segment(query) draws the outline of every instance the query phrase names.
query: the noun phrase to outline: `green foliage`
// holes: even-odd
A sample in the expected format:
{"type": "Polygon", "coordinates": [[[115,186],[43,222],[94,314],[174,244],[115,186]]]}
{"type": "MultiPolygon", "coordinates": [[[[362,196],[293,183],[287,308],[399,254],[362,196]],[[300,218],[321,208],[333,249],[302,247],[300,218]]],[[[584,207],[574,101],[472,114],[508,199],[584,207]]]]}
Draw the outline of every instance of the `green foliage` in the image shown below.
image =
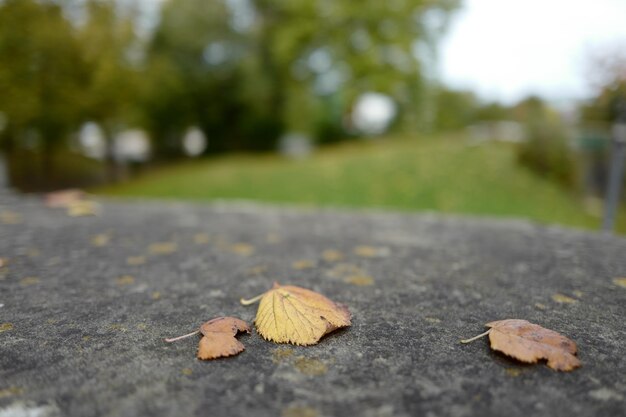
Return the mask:
{"type": "Polygon", "coordinates": [[[343,122],[358,95],[371,90],[391,95],[401,111],[396,125],[416,129],[428,105],[424,85],[422,61],[415,56],[416,44],[432,49],[446,27],[450,13],[459,6],[458,0],[394,0],[387,2],[368,0],[357,2],[329,0],[170,0],[163,3],[160,19],[153,33],[143,37],[138,34],[138,15],[127,2],[111,0],[0,0],[0,109],[9,121],[3,135],[4,146],[19,144],[35,131],[49,148],[58,146],[85,121],[95,121],[102,127],[109,141],[116,132],[127,127],[142,127],[150,130],[158,157],[169,157],[179,153],[181,135],[189,126],[198,125],[208,137],[211,151],[271,149],[284,130],[308,131],[322,142],[333,141],[344,135],[343,122]]]}
{"type": "Polygon", "coordinates": [[[519,104],[517,110],[518,115],[523,121],[526,132],[526,141],[518,148],[518,160],[541,175],[569,187],[575,185],[576,175],[576,162],[572,151],[569,145],[569,136],[565,126],[556,113],[552,112],[549,108],[540,98],[531,97],[519,104]]]}
{"type": "Polygon", "coordinates": [[[177,79],[171,100],[163,99],[163,92],[153,92],[161,101],[153,106],[147,105],[154,135],[171,136],[163,124],[181,127],[188,123],[199,124],[208,136],[213,150],[252,149],[273,148],[275,140],[284,129],[313,132],[323,142],[335,140],[342,133],[342,118],[359,94],[368,91],[387,93],[397,100],[406,120],[412,120],[425,106],[420,87],[422,80],[420,62],[414,57],[414,46],[419,42],[432,46],[443,31],[449,13],[459,5],[455,0],[422,0],[383,2],[375,1],[349,2],[301,0],[252,0],[240,2],[189,0],[170,0],[165,6],[149,52],[151,63],[148,77],[177,79]],[[177,102],[190,108],[190,112],[172,111],[177,102]],[[429,24],[434,18],[439,18],[439,27],[429,24]],[[252,16],[249,21],[241,23],[241,16],[252,16]],[[169,63],[168,67],[156,64],[162,61],[169,63]]]}
{"type": "Polygon", "coordinates": [[[434,107],[436,110],[433,122],[433,128],[437,131],[445,131],[456,130],[464,128],[476,121],[478,111],[480,104],[474,94],[468,91],[458,91],[439,86],[435,92],[434,107]]]}
{"type": "Polygon", "coordinates": [[[81,52],[88,77],[85,93],[85,107],[82,114],[83,118],[100,123],[109,135],[120,125],[137,123],[140,119],[136,96],[141,93],[142,82],[140,68],[132,61],[131,54],[134,48],[140,47],[135,31],[132,16],[122,16],[111,1],[88,0],[86,4],[86,22],[76,28],[76,32],[81,41],[81,52]]]}
{"type": "Polygon", "coordinates": [[[86,83],[86,74],[80,51],[80,44],[69,23],[65,20],[61,8],[54,3],[29,0],[6,0],[0,4],[0,87],[0,111],[6,115],[9,123],[4,138],[4,146],[17,146],[24,136],[27,129],[34,129],[45,136],[44,146],[52,146],[64,140],[65,136],[80,120],[78,109],[84,105],[83,89],[86,83]]]}

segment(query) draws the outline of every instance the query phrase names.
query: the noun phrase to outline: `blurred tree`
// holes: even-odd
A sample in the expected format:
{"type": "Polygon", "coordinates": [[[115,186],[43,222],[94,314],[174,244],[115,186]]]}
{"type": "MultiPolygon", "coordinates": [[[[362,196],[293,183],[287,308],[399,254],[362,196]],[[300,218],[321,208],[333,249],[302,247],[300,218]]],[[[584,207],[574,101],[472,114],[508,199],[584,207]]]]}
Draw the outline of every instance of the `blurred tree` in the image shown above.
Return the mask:
{"type": "Polygon", "coordinates": [[[114,0],[87,0],[85,6],[85,22],[77,27],[77,33],[81,41],[81,54],[84,60],[88,76],[85,91],[85,105],[82,109],[81,115],[83,119],[97,122],[104,131],[107,142],[106,162],[109,180],[116,180],[118,176],[117,164],[114,160],[113,147],[113,136],[124,127],[145,123],[140,106],[140,97],[144,90],[142,45],[135,31],[133,15],[126,15],[118,9],[114,0]]]}
{"type": "Polygon", "coordinates": [[[247,37],[237,32],[233,26],[231,12],[226,1],[213,1],[208,4],[201,0],[172,0],[164,5],[160,22],[149,49],[149,66],[147,77],[151,82],[146,96],[145,105],[158,153],[165,156],[180,152],[180,137],[183,130],[190,125],[199,125],[208,137],[211,151],[270,148],[279,131],[279,121],[265,100],[263,84],[263,74],[254,73],[246,59],[247,37]],[[246,81],[251,85],[244,89],[244,73],[248,73],[246,81]]]}
{"type": "Polygon", "coordinates": [[[30,0],[6,0],[0,3],[0,91],[0,110],[7,119],[7,125],[2,135],[1,146],[10,152],[29,138],[40,138],[39,147],[42,151],[44,172],[53,173],[53,150],[64,142],[69,131],[77,125],[79,120],[79,111],[85,104],[84,90],[87,80],[79,43],[70,25],[63,16],[62,9],[55,3],[30,0]]]}
{"type": "Polygon", "coordinates": [[[581,141],[585,171],[586,184],[588,191],[601,197],[605,192],[610,167],[611,151],[612,124],[616,122],[624,123],[626,115],[626,53],[623,44],[598,48],[588,60],[589,82],[594,91],[593,96],[579,107],[582,136],[581,141]]]}
{"type": "Polygon", "coordinates": [[[316,132],[325,138],[336,137],[341,128],[343,117],[357,97],[364,92],[375,91],[390,95],[399,104],[401,125],[417,128],[415,115],[426,106],[421,62],[417,51],[422,44],[432,49],[445,29],[450,12],[458,6],[458,0],[395,0],[387,2],[368,0],[358,2],[327,0],[216,0],[208,4],[201,0],[171,0],[163,6],[161,20],[149,50],[151,78],[166,81],[173,94],[153,89],[147,104],[153,123],[152,130],[159,138],[160,148],[166,149],[184,124],[202,125],[213,150],[271,148],[282,129],[316,132]]]}
{"type": "Polygon", "coordinates": [[[522,121],[525,129],[526,140],[518,149],[518,160],[541,175],[556,181],[566,186],[574,186],[577,175],[576,162],[572,151],[566,126],[558,113],[553,110],[539,97],[531,96],[519,103],[514,110],[517,119],[522,121]]]}
{"type": "Polygon", "coordinates": [[[607,124],[613,122],[619,118],[619,102],[626,99],[626,53],[623,45],[614,48],[602,49],[589,59],[589,64],[590,82],[595,91],[593,98],[581,106],[581,118],[586,123],[598,122],[607,124]]]}
{"type": "Polygon", "coordinates": [[[472,92],[466,91],[456,91],[440,85],[435,91],[434,98],[435,117],[433,121],[433,128],[440,131],[453,130],[457,130],[466,127],[477,120],[477,115],[480,105],[478,100],[472,92]]]}
{"type": "Polygon", "coordinates": [[[475,113],[476,120],[481,121],[497,121],[512,120],[512,114],[511,108],[502,104],[495,102],[491,102],[479,106],[475,113]]]}
{"type": "Polygon", "coordinates": [[[398,103],[400,125],[418,128],[415,116],[427,105],[424,94],[423,61],[418,52],[419,48],[434,50],[440,36],[446,28],[451,11],[458,7],[458,2],[453,0],[394,0],[385,2],[366,0],[358,2],[327,0],[250,0],[257,22],[254,27],[256,43],[255,48],[260,58],[262,71],[270,77],[272,108],[283,117],[290,128],[309,130],[314,117],[303,118],[303,111],[312,115],[320,97],[338,94],[346,112],[361,93],[373,91],[390,95],[398,103]]]}

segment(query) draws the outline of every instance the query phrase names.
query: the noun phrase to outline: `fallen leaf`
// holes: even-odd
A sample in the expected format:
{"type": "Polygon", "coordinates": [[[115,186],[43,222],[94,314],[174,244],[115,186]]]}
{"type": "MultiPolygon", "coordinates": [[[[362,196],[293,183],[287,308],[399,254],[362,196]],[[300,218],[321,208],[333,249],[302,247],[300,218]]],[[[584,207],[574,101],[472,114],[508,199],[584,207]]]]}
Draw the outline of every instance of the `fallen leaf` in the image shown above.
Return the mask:
{"type": "Polygon", "coordinates": [[[307,358],[303,356],[296,357],[294,364],[295,368],[301,373],[306,375],[315,376],[319,376],[327,373],[327,367],[321,360],[315,359],[307,358]]]}
{"type": "Polygon", "coordinates": [[[52,208],[66,208],[78,201],[80,201],[85,197],[85,193],[81,190],[77,189],[66,189],[68,190],[63,190],[49,193],[45,195],[44,200],[46,206],[52,208]]]}
{"type": "MultiPolygon", "coordinates": [[[[2,398],[20,395],[22,394],[24,390],[19,387],[11,386],[3,390],[2,388],[0,391],[0,398],[2,398]]],[[[10,413],[9,411],[9,415],[13,415],[10,413]]]]}
{"type": "Polygon", "coordinates": [[[19,213],[12,211],[6,210],[4,211],[0,211],[0,222],[4,224],[11,225],[16,225],[21,223],[22,221],[22,217],[19,213]]]}
{"type": "Polygon", "coordinates": [[[40,282],[39,278],[35,277],[25,277],[20,280],[20,284],[24,286],[34,285],[39,283],[40,282]]]}
{"type": "Polygon", "coordinates": [[[342,252],[336,250],[332,250],[331,249],[327,250],[323,250],[322,257],[325,261],[329,262],[333,262],[342,260],[344,256],[342,252]]]}
{"type": "Polygon", "coordinates": [[[125,276],[118,277],[116,280],[116,284],[119,286],[131,285],[134,284],[135,280],[136,279],[132,276],[128,275],[123,275],[125,276]]]}
{"type": "Polygon", "coordinates": [[[376,257],[383,257],[388,256],[390,252],[389,248],[383,247],[375,247],[363,245],[354,248],[353,252],[357,255],[363,257],[371,258],[376,257]]]}
{"type": "Polygon", "coordinates": [[[314,267],[315,265],[313,261],[305,259],[301,259],[303,260],[298,260],[293,262],[292,264],[292,268],[298,270],[309,269],[314,267]]]}
{"type": "Polygon", "coordinates": [[[103,234],[98,234],[92,237],[91,242],[92,245],[97,247],[101,247],[105,246],[109,243],[110,239],[109,235],[105,233],[101,233],[103,234]]]}
{"type": "Polygon", "coordinates": [[[513,377],[517,377],[523,372],[519,369],[515,368],[507,368],[505,371],[508,376],[513,377]]]}
{"type": "Polygon", "coordinates": [[[558,303],[572,304],[577,302],[579,301],[575,299],[565,295],[557,293],[557,294],[552,295],[552,300],[558,303]]]}
{"type": "Polygon", "coordinates": [[[254,253],[255,249],[252,245],[245,243],[237,243],[237,244],[230,245],[229,250],[234,253],[243,256],[248,256],[254,253]]]}
{"type": "Polygon", "coordinates": [[[177,249],[177,245],[172,242],[158,242],[150,245],[148,249],[150,253],[160,255],[169,254],[174,253],[177,249]]]}
{"type": "Polygon", "coordinates": [[[96,216],[100,213],[100,205],[96,202],[85,200],[80,200],[73,202],[67,206],[67,215],[71,217],[96,216]]]}
{"type": "Polygon", "coordinates": [[[205,244],[209,242],[209,236],[205,233],[196,233],[193,238],[195,244],[205,244]]]}
{"type": "Polygon", "coordinates": [[[547,360],[547,366],[557,371],[570,371],[580,366],[580,361],[576,356],[577,348],[575,342],[555,332],[524,320],[516,319],[506,319],[485,324],[490,328],[487,332],[473,338],[461,341],[463,343],[468,343],[488,334],[492,349],[503,353],[522,362],[529,363],[535,363],[542,359],[547,360]]]}
{"type": "Polygon", "coordinates": [[[258,265],[253,267],[252,267],[247,270],[247,274],[252,275],[260,275],[267,271],[268,267],[265,265],[258,265]]]}
{"type": "Polygon", "coordinates": [[[280,236],[278,234],[274,233],[268,233],[266,237],[266,242],[269,243],[279,243],[281,240],[280,236]]]}
{"type": "Polygon", "coordinates": [[[314,408],[306,406],[291,406],[284,409],[281,413],[281,417],[318,417],[319,414],[317,410],[314,408]]]}
{"type": "Polygon", "coordinates": [[[193,332],[185,335],[173,338],[165,339],[166,342],[172,342],[201,333],[204,336],[200,339],[197,355],[198,359],[207,360],[223,357],[233,356],[245,350],[244,345],[235,338],[238,332],[250,332],[250,328],[246,322],[237,318],[231,317],[219,317],[203,323],[199,330],[193,332]]]}
{"type": "Polygon", "coordinates": [[[279,364],[284,362],[286,361],[293,356],[294,352],[294,350],[289,348],[276,348],[272,353],[272,360],[275,364],[279,364]]]}
{"type": "Polygon", "coordinates": [[[0,268],[1,268],[5,267],[8,263],[8,259],[4,258],[0,258],[0,268]]]}
{"type": "Polygon", "coordinates": [[[248,305],[260,300],[255,322],[259,334],[265,339],[279,343],[289,343],[297,345],[314,345],[325,335],[339,328],[351,325],[351,315],[347,308],[334,302],[322,295],[310,290],[295,286],[281,286],[276,282],[272,289],[260,295],[249,300],[241,300],[241,304],[248,305]]]}
{"type": "Polygon", "coordinates": [[[244,345],[235,338],[236,334],[241,331],[250,332],[250,328],[247,323],[239,319],[230,317],[222,317],[206,322],[201,326],[200,331],[204,336],[200,341],[197,356],[200,359],[207,360],[235,355],[241,352],[245,349],[244,345]]]}
{"type": "Polygon", "coordinates": [[[1,324],[0,325],[0,333],[7,331],[9,331],[13,329],[13,327],[14,327],[12,323],[3,323],[1,324]]]}
{"type": "Polygon", "coordinates": [[[336,265],[332,268],[326,272],[327,277],[344,279],[350,276],[359,275],[367,275],[367,272],[361,268],[355,265],[346,263],[341,263],[336,265]]]}
{"type": "Polygon", "coordinates": [[[354,285],[359,286],[370,286],[374,284],[374,280],[371,276],[363,275],[352,275],[354,276],[349,276],[345,278],[344,277],[344,282],[354,285]]]}
{"type": "Polygon", "coordinates": [[[143,256],[131,256],[126,259],[126,263],[129,265],[135,266],[144,264],[146,260],[147,259],[143,256]]]}
{"type": "Polygon", "coordinates": [[[128,328],[124,326],[121,324],[111,324],[109,327],[110,330],[117,331],[124,333],[128,331],[128,328]]]}
{"type": "Polygon", "coordinates": [[[626,277],[622,278],[617,278],[613,279],[613,283],[618,286],[625,288],[626,288],[626,277]]]}
{"type": "Polygon", "coordinates": [[[426,321],[432,324],[436,324],[441,322],[441,319],[434,317],[425,317],[425,321],[426,321]]]}

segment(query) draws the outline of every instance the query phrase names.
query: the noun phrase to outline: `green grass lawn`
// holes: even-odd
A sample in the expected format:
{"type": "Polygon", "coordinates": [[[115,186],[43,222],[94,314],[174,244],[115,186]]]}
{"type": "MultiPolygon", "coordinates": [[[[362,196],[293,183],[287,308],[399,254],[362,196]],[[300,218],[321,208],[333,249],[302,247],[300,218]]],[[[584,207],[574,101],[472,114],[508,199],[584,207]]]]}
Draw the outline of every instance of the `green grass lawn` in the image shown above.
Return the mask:
{"type": "MultiPolygon", "coordinates": [[[[228,199],[248,199],[261,201],[323,206],[369,207],[417,211],[429,210],[447,213],[458,213],[487,216],[522,217],[545,223],[553,223],[595,229],[601,220],[586,213],[581,200],[555,184],[537,175],[516,163],[514,146],[505,144],[492,144],[470,147],[459,137],[431,137],[433,138],[387,139],[345,144],[324,148],[308,159],[298,161],[288,160],[276,155],[235,155],[187,162],[152,171],[128,183],[96,190],[106,195],[197,200],[228,199]]],[[[623,212],[619,228],[626,231],[626,220],[623,212]]]]}

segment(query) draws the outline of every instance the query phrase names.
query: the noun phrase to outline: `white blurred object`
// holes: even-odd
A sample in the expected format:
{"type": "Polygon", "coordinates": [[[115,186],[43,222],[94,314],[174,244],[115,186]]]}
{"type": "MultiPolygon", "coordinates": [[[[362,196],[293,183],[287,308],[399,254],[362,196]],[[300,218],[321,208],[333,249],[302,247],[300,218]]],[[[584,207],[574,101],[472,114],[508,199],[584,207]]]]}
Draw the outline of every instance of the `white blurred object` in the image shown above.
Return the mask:
{"type": "Polygon", "coordinates": [[[138,129],[126,130],[119,133],[114,137],[113,146],[113,153],[115,160],[119,161],[140,162],[146,161],[150,156],[150,143],[149,138],[146,132],[138,129]]]}
{"type": "Polygon", "coordinates": [[[87,122],[82,125],[79,132],[79,143],[82,152],[85,156],[97,159],[103,159],[106,155],[106,138],[104,132],[98,124],[94,122],[87,122]]]}
{"type": "Polygon", "coordinates": [[[187,128],[182,140],[182,144],[183,150],[187,156],[193,157],[198,156],[204,152],[207,148],[208,142],[206,137],[202,130],[195,126],[187,128]]]}
{"type": "Polygon", "coordinates": [[[313,147],[312,141],[310,137],[302,133],[295,132],[291,132],[284,135],[279,142],[279,150],[282,155],[295,159],[302,159],[307,157],[312,153],[313,147]]]}
{"type": "Polygon", "coordinates": [[[393,100],[388,96],[383,94],[370,92],[361,95],[357,100],[352,113],[352,122],[354,127],[360,132],[369,135],[376,135],[384,133],[388,128],[396,114],[396,106],[393,100]]]}

